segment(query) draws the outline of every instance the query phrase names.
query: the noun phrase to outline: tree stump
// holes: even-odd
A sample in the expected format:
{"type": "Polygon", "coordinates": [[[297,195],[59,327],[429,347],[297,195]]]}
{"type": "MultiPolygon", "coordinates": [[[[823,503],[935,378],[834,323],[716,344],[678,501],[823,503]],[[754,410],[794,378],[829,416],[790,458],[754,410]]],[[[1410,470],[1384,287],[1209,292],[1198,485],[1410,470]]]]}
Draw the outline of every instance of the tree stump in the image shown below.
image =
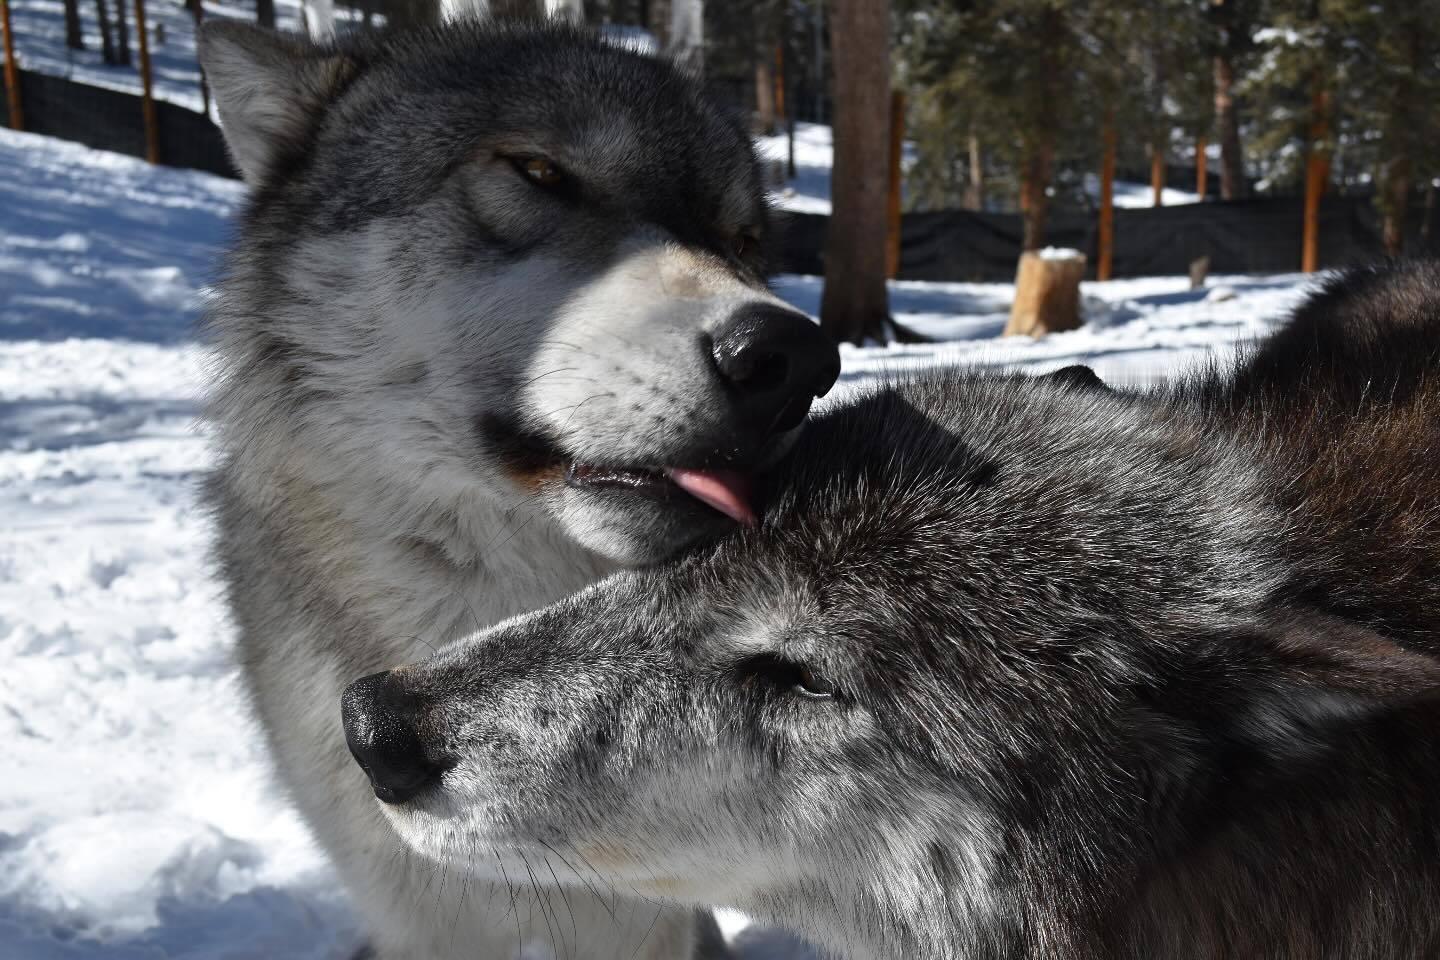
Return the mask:
{"type": "Polygon", "coordinates": [[[1190,264],[1189,269],[1190,289],[1197,290],[1205,288],[1212,259],[1206,255],[1193,260],[1190,264]]]}
{"type": "Polygon", "coordinates": [[[1037,337],[1053,332],[1076,329],[1080,326],[1080,283],[1086,268],[1086,257],[1077,250],[1048,248],[1041,251],[1027,251],[1021,257],[1017,274],[1015,299],[1004,336],[1025,335],[1037,337]]]}

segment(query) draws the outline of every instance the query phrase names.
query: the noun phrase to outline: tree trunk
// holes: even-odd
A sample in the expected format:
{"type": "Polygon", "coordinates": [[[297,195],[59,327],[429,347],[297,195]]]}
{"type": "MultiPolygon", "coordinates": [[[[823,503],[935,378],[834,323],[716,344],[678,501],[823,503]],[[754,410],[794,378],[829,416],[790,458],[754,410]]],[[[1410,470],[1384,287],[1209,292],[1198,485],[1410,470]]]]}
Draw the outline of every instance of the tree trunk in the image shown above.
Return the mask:
{"type": "Polygon", "coordinates": [[[105,64],[113,66],[117,63],[116,54],[112,40],[110,23],[107,5],[107,0],[95,0],[97,18],[102,44],[102,59],[105,64]]]}
{"type": "Polygon", "coordinates": [[[859,344],[868,338],[883,341],[888,313],[888,298],[885,280],[885,233],[888,174],[886,133],[890,121],[889,0],[832,0],[829,8],[834,84],[834,164],[832,176],[832,209],[825,249],[825,281],[821,306],[822,326],[835,340],[859,344]]]}
{"type": "Polygon", "coordinates": [[[755,116],[755,130],[758,135],[769,136],[775,132],[776,118],[775,88],[770,47],[768,43],[762,40],[758,45],[755,60],[754,74],[756,111],[755,116]]]}
{"type": "Polygon", "coordinates": [[[9,124],[12,130],[24,131],[23,107],[21,97],[19,74],[15,51],[11,12],[8,0],[0,0],[0,43],[3,43],[3,72],[9,124]]]}
{"type": "Polygon", "coordinates": [[[63,0],[63,7],[66,41],[66,46],[71,49],[84,50],[83,34],[79,10],[79,0],[63,0]]]}
{"type": "Polygon", "coordinates": [[[704,0],[671,0],[669,42],[665,53],[682,69],[697,75],[703,73],[704,61],[704,0]]]}
{"type": "Polygon", "coordinates": [[[1197,193],[1199,200],[1203,202],[1208,194],[1208,157],[1207,153],[1208,145],[1207,138],[1203,135],[1197,138],[1196,151],[1196,171],[1197,193]]]}
{"type": "MultiPolygon", "coordinates": [[[[142,113],[146,142],[146,157],[148,162],[155,164],[161,163],[159,139],[158,122],[153,93],[153,70],[148,46],[147,17],[143,0],[134,0],[135,6],[137,36],[140,60],[139,71],[142,83],[142,113]]],[[[123,8],[127,0],[119,0],[119,5],[123,8]]]]}
{"type": "Polygon", "coordinates": [[[972,129],[968,137],[968,160],[969,166],[968,175],[969,181],[965,194],[963,204],[965,209],[980,211],[984,210],[984,181],[983,158],[979,138],[972,129]]]}
{"type": "Polygon", "coordinates": [[[131,0],[116,0],[116,37],[117,41],[116,50],[116,62],[122,66],[130,66],[132,62],[129,38],[129,27],[127,5],[131,0]]]}
{"type": "Polygon", "coordinates": [[[1310,147],[1307,161],[1305,202],[1302,247],[1302,271],[1315,273],[1319,268],[1319,225],[1320,205],[1328,176],[1329,94],[1318,82],[1313,95],[1310,134],[1310,147]]]}
{"type": "Polygon", "coordinates": [[[261,26],[272,29],[276,27],[276,17],[274,0],[256,0],[256,22],[261,26]]]}
{"type": "Polygon", "coordinates": [[[1166,180],[1166,157],[1164,147],[1157,143],[1151,145],[1151,183],[1153,198],[1153,206],[1162,207],[1164,201],[1163,196],[1166,180]]]}
{"type": "Polygon", "coordinates": [[[886,277],[892,279],[896,278],[900,267],[903,177],[902,166],[905,125],[905,94],[897,89],[891,94],[888,165],[886,277]]]}
{"type": "Polygon", "coordinates": [[[1020,202],[1023,224],[1022,251],[1037,250],[1044,246],[1048,224],[1049,202],[1048,191],[1052,176],[1054,152],[1053,131],[1046,131],[1040,142],[1032,146],[1027,156],[1022,177],[1020,202]]]}
{"type": "Polygon", "coordinates": [[[1043,40],[1042,50],[1039,122],[1026,140],[1022,171],[1020,204],[1023,216],[1022,250],[1036,250],[1044,245],[1048,222],[1050,185],[1053,175],[1058,119],[1054,114],[1062,95],[1062,87],[1069,79],[1062,73],[1059,55],[1064,39],[1066,13],[1063,8],[1047,4],[1040,29],[1043,40]]]}
{"type": "Polygon", "coordinates": [[[1405,227],[1408,203],[1412,181],[1409,157],[1402,154],[1391,159],[1387,165],[1384,187],[1383,220],[1383,241],[1388,255],[1398,257],[1403,253],[1405,242],[1405,227]]]}
{"type": "Polygon", "coordinates": [[[1097,275],[1097,280],[1106,281],[1113,278],[1114,226],[1114,183],[1118,152],[1115,113],[1110,109],[1106,114],[1103,132],[1103,150],[1101,172],[1097,275]]]}
{"type": "Polygon", "coordinates": [[[1246,195],[1238,120],[1233,97],[1234,75],[1233,67],[1228,54],[1221,53],[1214,58],[1215,115],[1220,138],[1221,156],[1221,197],[1225,200],[1240,199],[1246,195]]]}

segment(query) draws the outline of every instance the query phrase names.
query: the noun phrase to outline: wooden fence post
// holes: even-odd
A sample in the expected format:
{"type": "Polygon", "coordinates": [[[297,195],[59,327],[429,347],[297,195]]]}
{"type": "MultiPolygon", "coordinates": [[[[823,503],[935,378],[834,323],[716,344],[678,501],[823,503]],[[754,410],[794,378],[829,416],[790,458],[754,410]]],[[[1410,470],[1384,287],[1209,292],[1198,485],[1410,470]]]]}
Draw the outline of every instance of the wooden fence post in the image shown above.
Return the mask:
{"type": "Polygon", "coordinates": [[[8,0],[0,0],[0,26],[3,30],[4,80],[11,128],[20,131],[24,129],[23,114],[21,102],[19,73],[13,43],[11,16],[8,0]]]}
{"type": "Polygon", "coordinates": [[[146,20],[144,0],[134,0],[134,7],[139,45],[140,61],[140,71],[142,82],[142,107],[146,144],[146,160],[153,164],[159,164],[160,158],[158,124],[153,96],[153,77],[148,42],[148,25],[146,20]]]}

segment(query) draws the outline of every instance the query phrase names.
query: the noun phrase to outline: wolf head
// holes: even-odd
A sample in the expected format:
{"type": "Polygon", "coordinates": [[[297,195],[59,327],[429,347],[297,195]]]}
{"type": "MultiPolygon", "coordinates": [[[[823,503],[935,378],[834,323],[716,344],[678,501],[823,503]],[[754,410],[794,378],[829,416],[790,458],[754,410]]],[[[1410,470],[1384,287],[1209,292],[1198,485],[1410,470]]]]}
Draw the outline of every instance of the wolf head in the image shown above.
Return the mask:
{"type": "Polygon", "coordinates": [[[844,954],[923,957],[1013,955],[1036,942],[1036,914],[1065,915],[1124,892],[1136,865],[1188,841],[1195,818],[1216,816],[1218,791],[1237,789],[1248,756],[1318,756],[1315,731],[1360,709],[1370,692],[1351,670],[1354,649],[1378,656],[1384,642],[1341,643],[1344,628],[1316,633],[1280,602],[1285,521],[1264,506],[1259,475],[1234,443],[1175,410],[1072,382],[985,378],[940,379],[883,392],[817,419],[799,443],[760,528],[662,568],[618,575],[576,596],[442,651],[432,659],[357,682],[345,698],[347,733],[399,833],[414,847],[446,862],[543,863],[575,884],[605,884],[683,903],[732,903],[827,941],[844,954]]]}
{"type": "Polygon", "coordinates": [[[708,101],[694,80],[664,63],[560,26],[460,24],[438,31],[356,38],[323,48],[229,22],[205,27],[200,51],[233,156],[254,190],[212,319],[228,366],[217,401],[230,449],[256,457],[264,426],[282,418],[296,434],[260,471],[304,473],[306,482],[366,492],[345,507],[395,517],[465,560],[488,533],[471,509],[481,491],[498,490],[501,510],[539,501],[575,540],[620,560],[649,561],[747,514],[745,478],[783,451],[815,396],[825,393],[838,374],[838,353],[813,324],[769,294],[762,280],[769,219],[752,149],[742,125],[708,101]]]}

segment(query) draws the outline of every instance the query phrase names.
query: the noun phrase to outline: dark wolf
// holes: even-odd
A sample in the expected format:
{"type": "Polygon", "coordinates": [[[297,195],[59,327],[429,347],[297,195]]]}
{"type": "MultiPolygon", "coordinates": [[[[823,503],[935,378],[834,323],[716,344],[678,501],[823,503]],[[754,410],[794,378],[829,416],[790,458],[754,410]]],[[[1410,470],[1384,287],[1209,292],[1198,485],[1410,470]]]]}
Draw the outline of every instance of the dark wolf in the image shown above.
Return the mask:
{"type": "MultiPolygon", "coordinates": [[[[220,354],[213,403],[221,459],[207,490],[218,521],[217,553],[238,633],[244,677],[286,786],[347,886],[382,958],[685,957],[693,940],[691,910],[560,889],[550,872],[511,872],[487,857],[441,869],[408,854],[350,759],[330,706],[349,682],[462,635],[569,594],[622,564],[654,560],[749,520],[747,478],[785,452],[810,406],[838,376],[838,352],[810,320],[769,294],[762,279],[769,216],[751,144],[743,127],[672,66],[561,26],[460,24],[415,34],[364,36],[321,47],[228,22],[205,27],[200,50],[233,156],[253,189],[210,319],[220,354]]],[[[409,788],[393,782],[386,799],[400,800],[409,788]]]]}
{"type": "Polygon", "coordinates": [[[539,865],[580,888],[612,888],[680,904],[732,903],[853,958],[1429,958],[1440,951],[1440,523],[1440,271],[1429,265],[1350,272],[1326,284],[1281,330],[1228,372],[1200,375],[1156,394],[1110,390],[1082,368],[1037,378],[945,372],[880,389],[818,417],[768,486],[762,524],[664,566],[619,574],[566,600],[349,688],[342,710],[353,750],[380,790],[398,770],[427,786],[386,812],[411,847],[445,864],[492,856],[512,870],[539,865]]]}

